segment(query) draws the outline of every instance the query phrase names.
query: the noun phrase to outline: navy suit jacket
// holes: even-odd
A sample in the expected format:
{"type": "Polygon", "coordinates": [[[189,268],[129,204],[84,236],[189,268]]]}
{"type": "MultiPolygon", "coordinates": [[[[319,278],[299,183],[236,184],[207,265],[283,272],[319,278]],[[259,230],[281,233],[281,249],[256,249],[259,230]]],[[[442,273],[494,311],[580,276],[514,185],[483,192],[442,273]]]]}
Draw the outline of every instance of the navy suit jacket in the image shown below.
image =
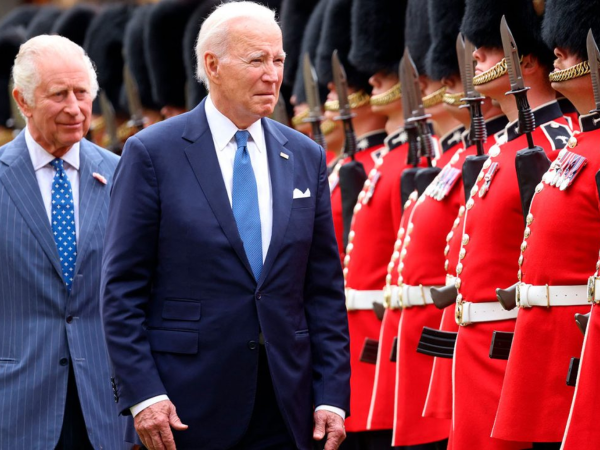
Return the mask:
{"type": "Polygon", "coordinates": [[[103,315],[110,356],[113,362],[120,410],[127,415],[130,406],[160,394],[168,394],[188,430],[175,433],[178,448],[222,449],[232,446],[244,435],[252,412],[257,381],[259,329],[263,334],[272,378],[281,413],[300,450],[311,447],[313,406],[327,404],[349,410],[349,343],[341,268],[333,230],[324,151],[310,139],[269,119],[262,119],[273,194],[273,222],[272,237],[260,279],[255,281],[231,209],[202,101],[193,111],[150,127],[128,140],[118,167],[112,193],[103,266],[102,297],[103,315]],[[295,187],[303,192],[310,188],[311,197],[292,199],[295,187]]]}
{"type": "Polygon", "coordinates": [[[122,440],[126,421],[118,417],[109,382],[110,371],[99,308],[100,274],[105,226],[107,220],[110,188],[118,157],[83,139],[80,146],[80,183],[78,252],[73,285],[70,294],[64,285],[58,252],[23,133],[0,149],[0,439],[0,449],[54,449],[59,439],[63,422],[70,360],[73,367],[81,405],[90,441],[95,448],[113,449],[126,448],[122,440]],[[106,186],[92,176],[95,171],[107,179],[106,186]]]}

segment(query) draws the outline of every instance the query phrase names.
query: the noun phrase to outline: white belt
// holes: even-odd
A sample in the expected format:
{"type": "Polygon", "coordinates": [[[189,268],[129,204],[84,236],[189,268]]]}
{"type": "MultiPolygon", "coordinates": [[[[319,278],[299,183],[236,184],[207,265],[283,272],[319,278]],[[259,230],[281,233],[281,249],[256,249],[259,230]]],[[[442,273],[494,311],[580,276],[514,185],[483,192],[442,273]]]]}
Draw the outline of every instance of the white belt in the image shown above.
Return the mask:
{"type": "Polygon", "coordinates": [[[517,288],[517,302],[520,307],[528,308],[535,306],[547,307],[554,306],[567,306],[588,305],[588,286],[584,285],[560,286],[535,286],[523,283],[520,283],[517,288]]]}
{"type": "Polygon", "coordinates": [[[424,306],[433,304],[430,290],[432,286],[421,286],[423,285],[416,286],[402,285],[402,297],[400,300],[401,305],[404,307],[420,306],[424,306]]]}
{"type": "Polygon", "coordinates": [[[587,302],[592,303],[600,304],[600,277],[596,276],[592,276],[588,278],[587,293],[587,302]]]}
{"type": "Polygon", "coordinates": [[[456,324],[463,326],[475,323],[498,321],[511,319],[515,319],[518,313],[518,309],[514,309],[510,311],[504,310],[499,302],[496,301],[492,302],[475,303],[469,302],[457,302],[455,312],[456,324]]]}
{"type": "Polygon", "coordinates": [[[384,297],[383,290],[358,290],[347,288],[346,291],[346,307],[348,311],[359,310],[373,310],[373,302],[383,303],[384,297]]]}

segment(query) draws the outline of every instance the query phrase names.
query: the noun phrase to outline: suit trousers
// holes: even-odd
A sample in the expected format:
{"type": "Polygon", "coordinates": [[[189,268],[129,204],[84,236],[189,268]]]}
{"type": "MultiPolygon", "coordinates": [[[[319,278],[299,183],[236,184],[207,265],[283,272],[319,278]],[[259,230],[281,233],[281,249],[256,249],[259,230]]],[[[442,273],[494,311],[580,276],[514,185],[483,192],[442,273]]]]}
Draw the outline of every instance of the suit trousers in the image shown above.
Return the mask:
{"type": "Polygon", "coordinates": [[[77,390],[76,381],[72,364],[70,361],[69,366],[68,382],[64,416],[60,438],[55,450],[94,450],[89,440],[77,390]]]}
{"type": "Polygon", "coordinates": [[[295,450],[296,446],[292,437],[285,424],[277,403],[268,364],[266,350],[264,345],[259,345],[259,360],[257,386],[254,407],[247,431],[239,443],[230,450],[295,450]]]}

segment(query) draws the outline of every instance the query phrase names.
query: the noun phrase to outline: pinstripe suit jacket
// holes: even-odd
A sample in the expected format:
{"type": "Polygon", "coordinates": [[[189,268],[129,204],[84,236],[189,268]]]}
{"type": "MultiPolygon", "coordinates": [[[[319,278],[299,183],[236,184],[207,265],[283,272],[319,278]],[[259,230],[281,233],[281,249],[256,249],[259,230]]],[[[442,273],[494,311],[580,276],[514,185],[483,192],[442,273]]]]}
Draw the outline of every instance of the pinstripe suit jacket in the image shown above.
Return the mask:
{"type": "Polygon", "coordinates": [[[71,293],[67,291],[62,280],[58,253],[24,137],[23,132],[13,141],[0,149],[0,449],[54,449],[59,438],[63,421],[69,369],[65,357],[72,361],[82,408],[90,440],[95,449],[123,449],[124,420],[118,417],[110,386],[110,371],[99,310],[100,267],[111,183],[118,157],[83,139],[80,148],[80,194],[78,252],[75,276],[71,293]],[[108,179],[106,186],[91,176],[95,171],[108,179]],[[65,319],[69,315],[74,318],[68,325],[65,319]]]}

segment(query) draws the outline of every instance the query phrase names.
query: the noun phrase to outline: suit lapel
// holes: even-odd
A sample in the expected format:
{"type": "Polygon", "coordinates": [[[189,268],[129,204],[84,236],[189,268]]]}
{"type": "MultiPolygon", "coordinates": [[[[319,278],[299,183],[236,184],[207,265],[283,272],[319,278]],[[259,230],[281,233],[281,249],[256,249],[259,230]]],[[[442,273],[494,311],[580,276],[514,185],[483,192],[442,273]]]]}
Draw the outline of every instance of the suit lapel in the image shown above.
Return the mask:
{"type": "Polygon", "coordinates": [[[105,194],[108,187],[93,177],[93,173],[98,173],[108,178],[107,174],[101,173],[103,160],[100,154],[86,141],[82,140],[80,145],[79,196],[79,227],[78,248],[75,272],[77,274],[82,262],[90,244],[90,241],[97,224],[97,220],[101,210],[104,206],[105,194]]]}
{"type": "Polygon", "coordinates": [[[270,124],[268,120],[262,119],[262,125],[264,131],[272,189],[273,209],[272,237],[258,284],[260,288],[267,276],[280,250],[283,239],[289,220],[293,197],[294,169],[294,154],[283,146],[288,140],[270,124]],[[288,159],[281,157],[281,153],[288,155],[288,159]]]}
{"type": "Polygon", "coordinates": [[[214,214],[229,242],[248,271],[253,276],[252,270],[247,258],[237,227],[221,172],[212,137],[206,118],[204,101],[190,113],[186,127],[184,131],[183,138],[191,142],[190,146],[185,149],[186,155],[198,182],[214,214]]]}
{"type": "Polygon", "coordinates": [[[1,163],[7,166],[0,176],[0,180],[22,216],[51,262],[61,279],[62,275],[58,253],[35,173],[26,145],[24,132],[21,132],[17,138],[10,143],[0,158],[1,163]]]}

